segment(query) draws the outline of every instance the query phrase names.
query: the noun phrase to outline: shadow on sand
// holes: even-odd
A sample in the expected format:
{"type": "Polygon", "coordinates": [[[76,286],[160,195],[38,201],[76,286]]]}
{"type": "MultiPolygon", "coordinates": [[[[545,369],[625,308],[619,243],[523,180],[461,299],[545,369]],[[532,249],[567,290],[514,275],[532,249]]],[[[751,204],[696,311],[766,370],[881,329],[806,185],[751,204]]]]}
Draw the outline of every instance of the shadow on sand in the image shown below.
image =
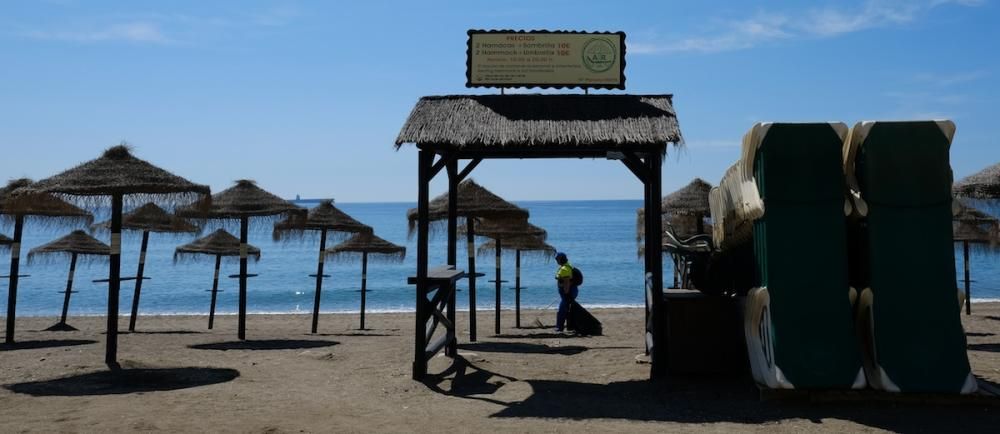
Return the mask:
{"type": "Polygon", "coordinates": [[[966,332],[966,336],[971,337],[988,337],[996,335],[994,333],[984,332],[966,332]]]}
{"type": "Polygon", "coordinates": [[[580,346],[550,346],[542,344],[538,344],[514,342],[482,342],[480,343],[468,343],[459,345],[460,349],[476,352],[494,352],[511,353],[534,354],[544,354],[575,355],[588,350],[588,347],[580,346]]]}
{"type": "Polygon", "coordinates": [[[190,345],[189,348],[203,350],[218,350],[222,351],[235,350],[278,350],[307,349],[331,346],[339,344],[339,342],[326,340],[291,340],[278,339],[274,340],[256,340],[234,341],[190,345]]]}
{"type": "Polygon", "coordinates": [[[51,340],[40,340],[16,342],[12,344],[0,344],[0,352],[8,351],[25,350],[37,349],[54,348],[72,346],[87,345],[96,343],[98,342],[93,340],[73,339],[67,339],[63,340],[57,339],[51,340]]]}
{"type": "Polygon", "coordinates": [[[967,346],[968,350],[976,351],[991,352],[1000,352],[1000,343],[985,343],[981,344],[968,344],[967,346]]]}
{"type": "Polygon", "coordinates": [[[933,400],[896,402],[876,392],[857,392],[848,399],[827,401],[804,398],[762,401],[760,392],[748,376],[692,377],[674,377],[661,381],[638,380],[598,384],[570,381],[540,380],[522,380],[530,386],[531,392],[526,398],[506,399],[494,397],[501,388],[517,379],[483,369],[459,357],[447,371],[429,376],[423,383],[433,391],[447,396],[493,403],[504,407],[490,416],[496,418],[559,418],[576,420],[609,419],[661,422],[694,423],[728,423],[753,425],[756,430],[760,425],[789,420],[804,420],[820,426],[834,420],[851,421],[865,426],[893,431],[952,432],[960,421],[962,432],[996,432],[995,422],[1000,415],[1000,398],[940,396],[933,400]]]}
{"type": "Polygon", "coordinates": [[[119,334],[122,335],[132,334],[137,335],[180,335],[201,334],[205,333],[200,331],[178,330],[152,330],[150,331],[120,331],[119,334]]]}
{"type": "Polygon", "coordinates": [[[503,334],[492,336],[496,338],[507,339],[570,339],[585,338],[590,336],[571,333],[542,332],[544,333],[511,334],[503,334]]]}
{"type": "Polygon", "coordinates": [[[131,368],[112,371],[101,371],[48,380],[5,385],[4,387],[12,392],[37,396],[78,396],[111,395],[184,389],[227,382],[239,377],[239,371],[233,369],[185,367],[186,368],[131,368]]]}

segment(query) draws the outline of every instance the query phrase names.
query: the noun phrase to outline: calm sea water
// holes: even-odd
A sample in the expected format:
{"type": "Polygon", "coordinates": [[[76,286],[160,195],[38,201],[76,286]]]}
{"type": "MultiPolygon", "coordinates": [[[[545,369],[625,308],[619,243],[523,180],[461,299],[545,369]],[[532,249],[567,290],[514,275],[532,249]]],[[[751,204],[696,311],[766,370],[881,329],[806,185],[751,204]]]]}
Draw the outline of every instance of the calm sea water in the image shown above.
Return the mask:
{"type": "MultiPolygon", "coordinates": [[[[571,261],[585,273],[586,278],[578,299],[587,306],[643,306],[642,260],[636,256],[635,210],[643,204],[637,200],[615,201],[529,201],[517,203],[531,211],[531,222],[548,230],[550,244],[569,254],[571,261]]],[[[311,313],[315,281],[307,275],[315,273],[319,237],[298,242],[272,242],[270,222],[263,221],[251,228],[250,242],[263,250],[260,262],[250,262],[250,272],[260,276],[249,280],[248,310],[253,313],[311,313]]],[[[203,261],[173,263],[174,247],[191,241],[194,237],[151,234],[145,274],[153,279],[144,282],[140,310],[141,314],[208,314],[214,259],[206,255],[203,261]]],[[[338,203],[338,207],[375,229],[377,235],[408,248],[404,263],[369,263],[367,312],[413,311],[414,303],[413,287],[406,284],[406,278],[415,272],[415,239],[408,239],[405,212],[413,203],[338,203]]],[[[28,250],[69,232],[29,226],[25,231],[21,272],[32,275],[19,283],[18,314],[28,316],[55,316],[60,312],[69,260],[26,265],[24,259],[28,250]]],[[[344,263],[332,261],[327,264],[322,303],[322,312],[355,312],[359,311],[361,262],[344,263]]],[[[69,315],[98,315],[106,313],[107,287],[90,281],[107,277],[106,262],[79,264],[69,315]]],[[[522,307],[549,308],[558,299],[552,277],[556,267],[554,261],[530,257],[522,258],[522,307]]],[[[1000,299],[1000,260],[976,254],[972,259],[974,299],[1000,299]]],[[[238,261],[224,261],[217,311],[224,314],[237,312],[238,281],[223,276],[238,273],[238,261]]],[[[488,275],[479,279],[477,297],[479,309],[493,309],[494,291],[493,282],[494,262],[493,255],[477,257],[477,270],[488,275]]],[[[126,232],[123,237],[122,275],[135,275],[141,233],[126,232]]],[[[502,303],[505,308],[513,308],[514,253],[503,256],[503,278],[511,282],[503,284],[502,303]]],[[[446,263],[444,233],[431,237],[431,266],[446,263]]],[[[130,308],[134,282],[122,282],[121,309],[126,315],[130,308]]],[[[461,283],[458,309],[468,309],[467,284],[461,283]]],[[[7,275],[9,254],[0,252],[0,270],[7,275]]],[[[2,278],[3,297],[0,305],[5,313],[7,280],[2,278]]],[[[465,268],[464,250],[460,244],[460,268],[465,268]]],[[[961,255],[958,251],[956,267],[961,270],[961,255]]],[[[671,270],[667,262],[664,275],[670,276],[671,270]]],[[[9,226],[2,230],[10,236],[9,226]]]]}

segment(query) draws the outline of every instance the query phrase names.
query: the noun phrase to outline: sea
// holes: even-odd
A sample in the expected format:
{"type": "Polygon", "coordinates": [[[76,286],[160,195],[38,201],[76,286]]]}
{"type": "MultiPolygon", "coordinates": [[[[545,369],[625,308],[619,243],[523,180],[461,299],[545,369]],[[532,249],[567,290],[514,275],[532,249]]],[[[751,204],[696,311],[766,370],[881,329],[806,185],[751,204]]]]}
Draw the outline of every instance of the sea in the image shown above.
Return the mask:
{"type": "MultiPolygon", "coordinates": [[[[643,205],[640,200],[604,200],[596,201],[523,201],[515,203],[530,210],[530,222],[548,231],[548,243],[569,256],[571,263],[583,271],[585,278],[578,300],[587,307],[638,307],[644,305],[642,258],[637,255],[636,210],[643,205]]],[[[317,261],[319,236],[290,241],[272,241],[272,220],[262,219],[251,224],[250,243],[263,251],[259,262],[250,261],[249,272],[258,275],[248,280],[248,309],[250,313],[287,314],[311,313],[313,302],[317,261]]],[[[199,315],[208,314],[215,257],[205,256],[203,260],[174,262],[174,248],[194,240],[194,235],[175,236],[152,233],[145,268],[140,307],[140,315],[199,315]]],[[[406,279],[415,274],[416,237],[409,236],[406,213],[415,203],[337,203],[337,207],[373,228],[378,236],[408,248],[402,264],[373,260],[368,264],[366,312],[412,312],[415,308],[414,288],[406,279]]],[[[63,258],[25,263],[28,250],[68,233],[71,228],[28,223],[23,236],[21,274],[31,275],[19,281],[17,311],[19,316],[58,316],[61,310],[69,263],[63,258]]],[[[360,310],[361,260],[349,262],[327,261],[321,307],[323,313],[356,313],[360,310]]],[[[529,255],[522,258],[521,308],[551,309],[557,306],[558,296],[553,277],[557,266],[553,259],[529,255]]],[[[102,315],[106,313],[107,284],[92,281],[108,278],[106,261],[82,261],[77,267],[69,315],[102,315]]],[[[1000,301],[1000,264],[998,258],[974,253],[971,259],[973,301],[1000,301]]],[[[238,280],[226,276],[238,273],[238,260],[223,260],[217,308],[218,314],[234,314],[238,308],[238,280]]],[[[494,309],[494,254],[477,257],[477,271],[487,275],[477,279],[477,310],[494,309]]],[[[134,276],[138,261],[141,232],[123,233],[122,276],[134,276]]],[[[514,253],[502,255],[502,309],[514,309],[514,253]]],[[[442,232],[431,233],[430,266],[446,264],[446,235],[442,232]]],[[[134,281],[124,281],[121,288],[121,313],[127,315],[131,307],[134,281]]],[[[469,309],[467,280],[460,282],[457,309],[469,309]]],[[[6,312],[8,279],[0,279],[0,312],[6,312]]],[[[9,252],[0,252],[0,274],[8,274],[9,252]]],[[[669,286],[672,274],[671,261],[664,261],[664,274],[669,286]]],[[[459,268],[466,269],[464,243],[459,246],[459,268]]],[[[961,250],[956,250],[956,270],[962,279],[961,250]]],[[[6,225],[0,231],[10,237],[13,228],[6,225]]],[[[333,238],[327,246],[337,244],[333,238]]]]}

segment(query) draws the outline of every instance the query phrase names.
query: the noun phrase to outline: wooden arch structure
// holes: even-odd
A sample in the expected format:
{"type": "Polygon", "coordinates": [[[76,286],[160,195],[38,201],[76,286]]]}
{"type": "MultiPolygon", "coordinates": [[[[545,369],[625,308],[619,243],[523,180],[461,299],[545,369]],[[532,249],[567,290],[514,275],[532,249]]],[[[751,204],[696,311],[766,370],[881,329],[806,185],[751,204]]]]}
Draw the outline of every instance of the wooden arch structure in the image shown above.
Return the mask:
{"type": "MultiPolygon", "coordinates": [[[[662,192],[662,161],[669,143],[678,146],[683,142],[670,95],[619,95],[461,95],[424,97],[418,101],[396,140],[397,149],[404,144],[415,144],[418,149],[418,190],[417,271],[409,282],[416,285],[416,312],[413,378],[419,380],[427,374],[427,361],[444,348],[446,355],[454,357],[457,347],[455,320],[455,282],[464,275],[457,267],[457,187],[483,159],[597,158],[619,160],[643,183],[646,233],[662,233],[659,205],[662,192]],[[447,224],[447,266],[431,269],[428,263],[430,181],[444,169],[449,181],[449,216],[447,224]],[[443,326],[443,332],[434,337],[439,325],[443,326]]],[[[659,237],[645,237],[646,343],[651,362],[651,379],[666,374],[662,249],[659,237]]]]}

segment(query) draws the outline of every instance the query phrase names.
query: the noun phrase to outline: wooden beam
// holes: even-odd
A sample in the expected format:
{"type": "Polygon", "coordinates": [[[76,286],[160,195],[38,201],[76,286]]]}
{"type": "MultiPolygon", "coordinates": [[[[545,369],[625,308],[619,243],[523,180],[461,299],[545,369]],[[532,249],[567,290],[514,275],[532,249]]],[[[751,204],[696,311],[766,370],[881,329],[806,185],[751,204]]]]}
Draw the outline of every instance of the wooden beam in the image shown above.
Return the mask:
{"type": "Polygon", "coordinates": [[[483,158],[479,157],[481,158],[476,158],[472,159],[458,175],[456,182],[460,182],[466,178],[472,171],[474,169],[480,164],[483,158]]]}
{"type": "Polygon", "coordinates": [[[644,162],[633,153],[629,152],[624,153],[625,158],[621,160],[626,167],[644,184],[648,184],[648,171],[644,166],[644,162]]]}
{"type": "Polygon", "coordinates": [[[414,356],[412,371],[412,379],[421,380],[427,374],[426,339],[424,329],[428,315],[426,311],[428,281],[429,207],[429,199],[430,169],[433,159],[433,154],[427,150],[421,149],[418,156],[418,219],[417,252],[416,289],[416,302],[414,356]]]}
{"type": "Polygon", "coordinates": [[[448,165],[450,161],[454,161],[455,159],[454,154],[441,154],[436,162],[434,162],[430,169],[430,173],[429,177],[432,179],[444,168],[448,165]]]}

